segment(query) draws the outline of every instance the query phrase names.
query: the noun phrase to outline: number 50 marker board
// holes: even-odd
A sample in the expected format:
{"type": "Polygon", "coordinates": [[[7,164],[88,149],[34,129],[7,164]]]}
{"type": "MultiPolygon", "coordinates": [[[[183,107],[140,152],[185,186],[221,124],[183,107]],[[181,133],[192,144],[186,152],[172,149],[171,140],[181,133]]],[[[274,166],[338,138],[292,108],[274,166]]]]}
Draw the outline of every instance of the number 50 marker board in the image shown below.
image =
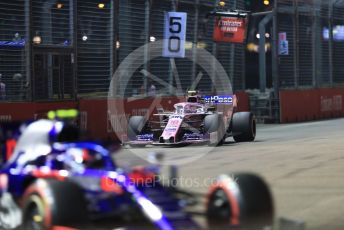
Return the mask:
{"type": "Polygon", "coordinates": [[[163,57],[176,58],[184,58],[185,56],[185,48],[187,17],[187,13],[181,12],[167,12],[165,15],[164,41],[163,46],[163,57]]]}

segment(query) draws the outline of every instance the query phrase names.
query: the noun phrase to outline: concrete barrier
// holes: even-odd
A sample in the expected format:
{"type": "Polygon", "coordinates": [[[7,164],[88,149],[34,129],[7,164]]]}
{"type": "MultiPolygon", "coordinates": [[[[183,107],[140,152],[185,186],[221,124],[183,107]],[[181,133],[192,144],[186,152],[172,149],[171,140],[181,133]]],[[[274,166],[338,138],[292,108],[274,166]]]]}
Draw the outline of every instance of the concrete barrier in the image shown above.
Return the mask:
{"type": "Polygon", "coordinates": [[[250,111],[250,107],[249,96],[245,91],[239,91],[235,93],[236,96],[238,100],[238,105],[237,110],[238,112],[245,111],[250,111]]]}
{"type": "MultiPolygon", "coordinates": [[[[47,112],[51,110],[64,109],[69,109],[74,108],[79,110],[80,112],[79,124],[82,130],[88,133],[88,135],[94,139],[105,140],[126,140],[127,125],[130,115],[146,115],[148,110],[150,112],[149,117],[154,113],[158,113],[157,108],[172,111],[174,104],[183,101],[185,97],[152,97],[150,98],[136,98],[114,99],[109,100],[105,99],[81,99],[77,101],[65,102],[26,102],[0,103],[0,122],[20,121],[33,120],[46,117],[47,112]],[[120,111],[110,111],[114,108],[118,109],[120,111]],[[157,102],[152,106],[153,101],[157,102]]],[[[238,106],[237,111],[249,111],[249,96],[244,92],[238,92],[236,95],[238,99],[238,106]]]]}
{"type": "Polygon", "coordinates": [[[280,90],[280,122],[283,123],[309,121],[329,118],[342,117],[344,116],[344,108],[343,104],[344,94],[344,88],[324,88],[320,89],[292,90],[280,90]]]}
{"type": "Polygon", "coordinates": [[[0,103],[0,122],[19,121],[33,120],[45,117],[48,111],[53,110],[64,109],[77,108],[78,103],[74,101],[61,102],[57,101],[58,102],[20,102],[4,103],[0,103]]]}

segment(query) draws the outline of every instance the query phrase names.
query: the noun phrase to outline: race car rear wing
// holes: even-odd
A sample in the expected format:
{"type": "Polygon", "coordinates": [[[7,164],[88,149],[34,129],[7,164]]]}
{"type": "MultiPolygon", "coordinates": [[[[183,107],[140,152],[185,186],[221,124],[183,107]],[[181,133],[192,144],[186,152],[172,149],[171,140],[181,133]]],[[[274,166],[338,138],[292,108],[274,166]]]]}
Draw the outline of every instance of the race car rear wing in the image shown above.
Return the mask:
{"type": "Polygon", "coordinates": [[[222,104],[233,104],[234,96],[235,95],[216,95],[214,96],[203,96],[204,103],[207,104],[213,105],[222,104]]]}

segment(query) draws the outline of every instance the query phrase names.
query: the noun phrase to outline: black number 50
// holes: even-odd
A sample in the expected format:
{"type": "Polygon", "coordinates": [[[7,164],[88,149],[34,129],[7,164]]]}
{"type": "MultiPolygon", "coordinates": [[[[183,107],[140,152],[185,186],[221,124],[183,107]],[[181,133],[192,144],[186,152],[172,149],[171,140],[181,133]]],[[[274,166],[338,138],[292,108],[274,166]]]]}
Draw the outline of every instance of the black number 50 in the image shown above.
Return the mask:
{"type": "Polygon", "coordinates": [[[181,18],[182,17],[170,17],[170,23],[169,21],[170,27],[169,29],[170,33],[180,33],[182,28],[182,26],[180,22],[181,18]],[[174,26],[178,27],[176,28],[178,29],[174,30],[174,26]]]}
{"type": "Polygon", "coordinates": [[[169,39],[168,46],[169,51],[172,52],[178,53],[180,50],[180,45],[181,47],[180,41],[180,37],[177,36],[177,34],[181,32],[182,28],[182,26],[180,22],[181,18],[182,17],[170,17],[170,21],[169,22],[170,26],[169,30],[171,34],[172,33],[175,35],[171,35],[168,39],[169,39]],[[177,44],[173,47],[172,48],[172,44],[177,44]],[[173,42],[174,41],[176,42],[173,42]]]}

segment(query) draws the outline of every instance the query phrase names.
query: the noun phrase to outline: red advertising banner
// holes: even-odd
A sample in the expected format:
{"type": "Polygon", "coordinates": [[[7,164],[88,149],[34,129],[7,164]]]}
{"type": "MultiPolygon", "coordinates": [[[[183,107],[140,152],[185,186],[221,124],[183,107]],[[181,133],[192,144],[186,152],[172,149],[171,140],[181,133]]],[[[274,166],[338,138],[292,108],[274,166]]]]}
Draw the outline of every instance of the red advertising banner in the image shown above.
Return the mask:
{"type": "Polygon", "coordinates": [[[295,90],[280,90],[280,122],[283,123],[296,122],[307,121],[330,118],[340,117],[344,117],[344,88],[323,88],[319,89],[295,90]]]}
{"type": "MultiPolygon", "coordinates": [[[[98,140],[125,140],[127,133],[127,124],[128,120],[131,115],[144,115],[147,113],[155,98],[146,98],[142,99],[133,100],[125,99],[113,99],[109,101],[106,99],[82,99],[78,101],[66,102],[46,102],[42,103],[34,102],[10,103],[0,103],[0,123],[4,122],[33,120],[43,118],[45,118],[48,111],[60,109],[78,109],[80,113],[80,128],[84,131],[86,131],[89,137],[98,140]],[[122,113],[115,114],[110,111],[108,107],[108,103],[112,103],[123,106],[123,110],[122,113]]],[[[158,107],[162,108],[166,111],[172,111],[175,103],[181,102],[186,98],[182,97],[165,97],[158,99],[159,103],[156,107],[152,109],[151,113],[156,113],[158,107]]],[[[249,111],[249,97],[245,91],[235,92],[238,100],[238,106],[237,111],[249,111]]]]}
{"type": "Polygon", "coordinates": [[[216,17],[214,31],[213,36],[213,40],[216,42],[239,43],[244,43],[246,39],[246,34],[248,21],[247,18],[229,17],[221,16],[223,17],[216,17]]]}

